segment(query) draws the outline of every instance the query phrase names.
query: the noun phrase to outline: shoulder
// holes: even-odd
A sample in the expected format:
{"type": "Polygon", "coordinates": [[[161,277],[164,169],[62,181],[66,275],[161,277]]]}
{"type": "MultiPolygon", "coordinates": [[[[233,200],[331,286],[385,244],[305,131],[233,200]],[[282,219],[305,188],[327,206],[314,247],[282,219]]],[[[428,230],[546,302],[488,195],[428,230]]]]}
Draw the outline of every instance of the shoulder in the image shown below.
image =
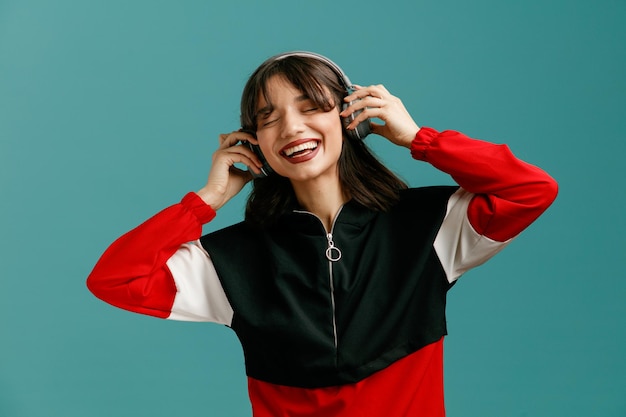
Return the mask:
{"type": "Polygon", "coordinates": [[[209,233],[201,237],[200,242],[205,249],[214,248],[214,249],[221,248],[226,251],[237,250],[243,250],[246,242],[257,242],[261,231],[257,228],[244,221],[232,225],[209,233]]]}
{"type": "Polygon", "coordinates": [[[459,188],[458,186],[430,186],[426,187],[410,188],[400,191],[400,199],[396,209],[402,210],[403,209],[437,209],[442,207],[446,207],[447,203],[450,198],[459,188]]]}
{"type": "Polygon", "coordinates": [[[433,232],[438,229],[446,215],[449,201],[451,197],[459,188],[458,186],[430,186],[428,187],[410,188],[401,191],[399,202],[387,212],[381,213],[377,216],[379,222],[386,225],[389,229],[401,235],[414,236],[420,235],[431,236],[433,232]]]}

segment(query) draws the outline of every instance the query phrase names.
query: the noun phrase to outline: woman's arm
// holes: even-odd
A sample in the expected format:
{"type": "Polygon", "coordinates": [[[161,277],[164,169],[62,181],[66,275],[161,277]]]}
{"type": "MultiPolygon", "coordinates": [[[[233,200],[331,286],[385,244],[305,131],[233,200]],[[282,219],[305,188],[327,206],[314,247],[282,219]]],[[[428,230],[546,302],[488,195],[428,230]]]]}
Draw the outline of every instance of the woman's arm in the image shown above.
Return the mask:
{"type": "Polygon", "coordinates": [[[100,258],[87,280],[87,286],[95,296],[117,307],[134,312],[162,318],[197,321],[213,321],[230,325],[232,312],[208,255],[196,241],[200,237],[203,224],[214,218],[216,212],[194,193],[189,193],[179,203],[167,208],[113,242],[100,258]]]}
{"type": "Polygon", "coordinates": [[[422,127],[411,144],[411,154],[416,159],[428,162],[442,171],[448,173],[465,190],[475,195],[468,207],[468,219],[477,232],[494,240],[502,242],[514,237],[529,225],[547,209],[557,196],[557,182],[544,171],[515,157],[507,145],[500,145],[470,138],[456,131],[445,131],[440,133],[431,128],[422,127]]]}
{"type": "Polygon", "coordinates": [[[189,193],[179,203],[164,210],[118,239],[106,250],[87,279],[87,286],[97,297],[115,306],[131,311],[162,318],[198,321],[213,321],[229,325],[233,314],[208,254],[197,241],[202,234],[202,225],[213,219],[218,209],[241,190],[252,177],[250,172],[237,169],[233,166],[236,162],[244,164],[257,173],[261,163],[251,150],[239,144],[241,140],[255,141],[254,136],[239,131],[219,136],[220,144],[213,156],[213,161],[206,185],[197,193],[189,193]]]}
{"type": "Polygon", "coordinates": [[[507,146],[471,139],[461,133],[454,131],[438,132],[432,128],[422,127],[413,140],[410,148],[413,158],[427,162],[450,175],[462,187],[448,202],[447,213],[435,242],[435,247],[445,269],[450,283],[469,269],[485,262],[534,221],[549,207],[556,197],[558,189],[556,181],[542,170],[515,157],[507,146]]]}

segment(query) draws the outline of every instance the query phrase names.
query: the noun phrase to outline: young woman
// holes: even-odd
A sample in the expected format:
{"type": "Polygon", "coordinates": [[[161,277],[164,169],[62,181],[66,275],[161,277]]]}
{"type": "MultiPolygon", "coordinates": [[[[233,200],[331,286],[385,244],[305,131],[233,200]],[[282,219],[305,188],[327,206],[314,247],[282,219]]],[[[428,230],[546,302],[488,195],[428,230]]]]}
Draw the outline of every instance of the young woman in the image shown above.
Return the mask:
{"type": "Polygon", "coordinates": [[[257,417],[300,416],[444,416],[443,385],[443,338],[446,334],[445,307],[447,291],[464,272],[486,261],[529,225],[552,203],[558,190],[555,181],[543,171],[516,158],[506,146],[471,139],[458,132],[418,127],[401,102],[382,86],[355,87],[336,64],[321,55],[299,51],[272,56],[253,73],[244,88],[241,105],[241,129],[220,136],[206,185],[119,238],[105,251],[86,282],[93,294],[116,307],[165,319],[219,322],[233,328],[242,343],[253,413],[257,417]],[[458,185],[409,188],[373,156],[361,138],[371,131],[408,150],[415,160],[424,161],[451,175],[458,185]],[[212,220],[220,208],[254,178],[243,222],[201,237],[202,225],[212,220]],[[247,171],[236,168],[235,163],[247,165],[247,171]],[[383,123],[370,123],[371,118],[379,118],[383,123]]]}

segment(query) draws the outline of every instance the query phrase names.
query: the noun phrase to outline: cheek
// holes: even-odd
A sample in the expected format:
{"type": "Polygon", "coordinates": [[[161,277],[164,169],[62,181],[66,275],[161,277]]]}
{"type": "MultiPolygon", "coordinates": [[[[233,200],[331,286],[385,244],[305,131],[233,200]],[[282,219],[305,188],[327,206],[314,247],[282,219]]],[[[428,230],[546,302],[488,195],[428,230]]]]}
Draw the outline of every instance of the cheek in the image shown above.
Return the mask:
{"type": "Polygon", "coordinates": [[[326,122],[325,127],[325,131],[328,132],[328,136],[332,139],[332,143],[337,144],[340,148],[344,139],[344,134],[342,125],[340,117],[337,115],[336,117],[330,118],[326,122]]]}
{"type": "Polygon", "coordinates": [[[328,134],[344,136],[343,135],[342,119],[339,115],[339,110],[336,108],[326,113],[320,114],[320,116],[317,120],[317,126],[328,134]]]}
{"type": "Polygon", "coordinates": [[[274,136],[268,130],[264,130],[261,132],[257,132],[256,138],[257,138],[262,153],[267,154],[271,153],[272,144],[274,143],[274,136]]]}
{"type": "Polygon", "coordinates": [[[271,146],[268,145],[267,141],[259,141],[259,146],[261,150],[262,156],[267,160],[269,159],[271,163],[271,159],[274,158],[274,154],[272,150],[271,146]]]}

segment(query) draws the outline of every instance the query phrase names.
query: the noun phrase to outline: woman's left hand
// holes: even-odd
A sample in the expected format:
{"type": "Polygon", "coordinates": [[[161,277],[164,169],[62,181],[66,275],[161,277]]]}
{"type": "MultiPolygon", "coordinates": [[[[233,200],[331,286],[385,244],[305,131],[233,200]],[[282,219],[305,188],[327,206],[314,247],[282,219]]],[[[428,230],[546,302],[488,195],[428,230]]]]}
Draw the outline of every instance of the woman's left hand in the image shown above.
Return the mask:
{"type": "Polygon", "coordinates": [[[371,129],[373,133],[383,136],[395,144],[409,148],[419,128],[408,112],[400,99],[390,94],[388,90],[382,85],[373,85],[368,87],[354,86],[357,89],[343,100],[351,104],[339,115],[346,117],[357,111],[362,110],[347,127],[347,129],[352,129],[367,118],[377,118],[383,121],[385,124],[371,123],[371,129]]]}

